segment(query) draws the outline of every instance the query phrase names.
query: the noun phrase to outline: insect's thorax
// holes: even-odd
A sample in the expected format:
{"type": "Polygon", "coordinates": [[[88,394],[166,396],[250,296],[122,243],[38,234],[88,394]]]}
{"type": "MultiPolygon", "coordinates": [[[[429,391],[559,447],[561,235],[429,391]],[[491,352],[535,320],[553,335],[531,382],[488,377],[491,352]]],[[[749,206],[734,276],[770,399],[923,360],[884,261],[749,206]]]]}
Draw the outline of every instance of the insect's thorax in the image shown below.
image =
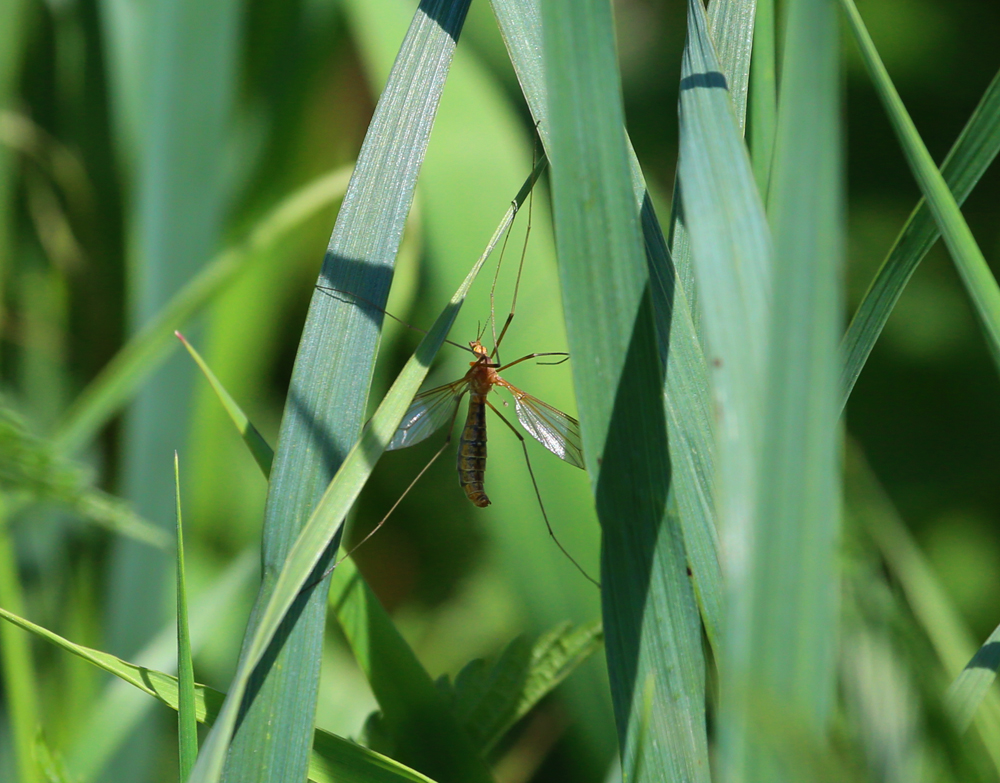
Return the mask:
{"type": "Polygon", "coordinates": [[[470,342],[470,347],[476,356],[476,360],[470,363],[470,369],[466,376],[469,383],[470,390],[473,395],[485,397],[497,383],[502,381],[496,371],[496,365],[490,362],[489,354],[479,341],[470,342]]]}

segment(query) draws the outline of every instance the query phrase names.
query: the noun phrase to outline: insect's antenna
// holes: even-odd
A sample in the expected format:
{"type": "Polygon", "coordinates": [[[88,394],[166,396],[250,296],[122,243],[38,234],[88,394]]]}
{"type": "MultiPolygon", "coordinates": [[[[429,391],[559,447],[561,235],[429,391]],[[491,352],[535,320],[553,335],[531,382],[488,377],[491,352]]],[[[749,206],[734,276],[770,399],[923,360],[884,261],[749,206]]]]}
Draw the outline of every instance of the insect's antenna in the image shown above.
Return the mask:
{"type": "Polygon", "coordinates": [[[587,580],[600,589],[600,583],[590,576],[574,557],[566,549],[556,536],[548,518],[533,469],[531,465],[525,439],[517,430],[490,401],[486,399],[486,403],[514,433],[518,438],[521,444],[529,474],[548,533],[563,554],[587,580]]]}
{"type": "MultiPolygon", "coordinates": [[[[528,252],[528,238],[531,234],[531,216],[535,200],[535,190],[533,186],[528,194],[528,224],[524,230],[524,244],[521,248],[521,260],[517,267],[517,276],[514,280],[514,295],[510,302],[510,311],[498,338],[496,330],[497,326],[496,315],[493,309],[493,292],[497,284],[497,279],[500,275],[500,261],[503,261],[503,253],[500,254],[500,259],[497,263],[497,270],[493,277],[493,286],[490,290],[490,318],[493,322],[493,351],[490,355],[490,359],[500,360],[500,345],[507,330],[514,318],[514,310],[517,306],[517,293],[521,287],[521,273],[524,268],[524,259],[528,252]]],[[[538,152],[537,141],[532,157],[532,170],[534,170],[535,158],[538,152]]],[[[508,246],[505,238],[504,247],[508,246]]],[[[509,229],[506,236],[510,236],[509,229]]]]}
{"type": "MultiPolygon", "coordinates": [[[[353,292],[317,284],[315,288],[326,293],[340,294],[352,297],[380,311],[386,316],[400,324],[406,328],[426,335],[428,331],[410,324],[387,311],[373,302],[353,292]]],[[[443,341],[468,352],[472,352],[469,347],[447,339],[443,341]]]]}

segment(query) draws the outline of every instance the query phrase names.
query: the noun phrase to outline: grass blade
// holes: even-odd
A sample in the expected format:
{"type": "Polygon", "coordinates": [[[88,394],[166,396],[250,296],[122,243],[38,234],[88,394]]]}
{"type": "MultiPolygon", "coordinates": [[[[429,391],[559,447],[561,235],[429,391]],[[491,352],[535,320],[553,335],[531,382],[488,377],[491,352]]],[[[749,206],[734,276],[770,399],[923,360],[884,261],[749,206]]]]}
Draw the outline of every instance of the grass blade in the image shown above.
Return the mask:
{"type": "Polygon", "coordinates": [[[313,181],[283,200],[260,221],[246,239],[219,253],[194,276],[115,356],[77,398],[65,415],[56,432],[55,439],[60,448],[69,451],[77,450],[98,432],[132,396],[141,383],[166,360],[175,346],[171,338],[173,334],[231,284],[243,271],[268,258],[271,250],[286,239],[289,234],[344,194],[353,166],[336,170],[313,181]]]}
{"type": "MultiPolygon", "coordinates": [[[[941,235],[927,202],[922,197],[903,227],[853,317],[843,340],[844,365],[841,377],[845,405],[867,359],[903,290],[922,259],[941,235]]],[[[1000,71],[990,84],[941,166],[940,173],[958,205],[962,205],[1000,150],[1000,71]]]]}
{"type": "Polygon", "coordinates": [[[643,773],[656,779],[707,780],[709,774],[704,716],[704,672],[698,611],[687,569],[679,520],[667,512],[670,475],[666,420],[662,398],[663,383],[640,222],[632,185],[610,6],[597,0],[583,3],[555,2],[543,4],[544,60],[551,129],[550,151],[557,244],[571,354],[587,462],[604,536],[602,555],[602,593],[607,654],[625,779],[634,780],[643,708],[636,698],[648,678],[653,688],[643,773]]]}
{"type": "MultiPolygon", "coordinates": [[[[294,541],[351,447],[357,441],[365,411],[382,319],[394,262],[445,80],[469,0],[425,0],[417,9],[368,130],[329,245],[320,278],[321,285],[352,292],[377,307],[369,309],[315,291],[297,354],[269,484],[262,552],[264,576],[241,656],[244,660],[294,541]]],[[[318,685],[327,583],[323,582],[304,595],[294,624],[288,623],[275,643],[273,665],[264,670],[241,720],[226,765],[226,779],[240,783],[301,778],[305,773],[318,685]]],[[[202,749],[194,778],[216,780],[236,714],[230,711],[202,749]]],[[[239,671],[251,671],[241,662],[239,671]]]]}
{"type": "Polygon", "coordinates": [[[750,72],[750,147],[755,179],[762,200],[767,204],[777,116],[776,42],[775,0],[757,0],[754,19],[753,48],[750,72]]]}
{"type": "Polygon", "coordinates": [[[734,606],[729,676],[742,687],[729,697],[734,700],[721,762],[738,779],[777,781],[796,777],[780,759],[795,746],[795,736],[810,737],[821,747],[834,706],[839,577],[837,549],[840,521],[840,476],[836,386],[843,255],[839,54],[836,9],[824,0],[797,0],[787,5],[782,87],[769,206],[774,247],[772,298],[765,357],[764,402],[753,514],[749,531],[730,573],[732,590],[746,589],[748,598],[737,612],[734,606]],[[768,738],[759,731],[777,716],[777,726],[799,727],[768,738]]]}
{"type": "Polygon", "coordinates": [[[182,343],[212,387],[246,445],[265,477],[269,477],[274,455],[272,449],[208,366],[201,356],[179,331],[174,334],[182,343]]]}
{"type": "Polygon", "coordinates": [[[184,557],[181,499],[178,454],[174,452],[174,471],[176,494],[176,572],[178,691],[179,780],[187,780],[195,762],[198,750],[195,708],[195,689],[190,634],[189,636],[184,557]]]}
{"type": "MultiPolygon", "coordinates": [[[[633,196],[639,213],[649,267],[661,362],[665,368],[663,399],[667,419],[672,471],[671,488],[682,525],[686,552],[707,632],[713,647],[717,646],[722,624],[722,583],[713,507],[714,447],[706,366],[689,301],[689,291],[676,271],[650,200],[640,167],[633,150],[629,147],[633,196]]],[[[550,147],[550,117],[547,103],[540,3],[493,0],[493,7],[518,78],[546,149],[550,147]]]]}
{"type": "Polygon", "coordinates": [[[985,334],[987,345],[996,364],[1000,367],[1000,290],[945,180],[928,152],[891,81],[859,14],[853,0],[841,0],[864,61],[912,171],[975,307],[985,334]]]}

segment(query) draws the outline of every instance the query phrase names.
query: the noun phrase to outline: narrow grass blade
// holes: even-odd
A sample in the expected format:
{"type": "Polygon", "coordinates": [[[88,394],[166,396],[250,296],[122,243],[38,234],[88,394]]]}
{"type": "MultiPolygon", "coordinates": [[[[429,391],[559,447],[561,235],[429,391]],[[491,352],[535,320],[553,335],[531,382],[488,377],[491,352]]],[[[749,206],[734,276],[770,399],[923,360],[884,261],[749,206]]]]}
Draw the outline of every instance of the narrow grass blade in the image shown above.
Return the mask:
{"type": "Polygon", "coordinates": [[[77,450],[98,432],[132,396],[141,383],[163,363],[173,350],[172,334],[222,292],[247,268],[268,258],[271,250],[311,217],[343,196],[353,165],[334,171],[308,184],[285,199],[261,220],[247,238],[219,253],[194,276],[162,309],[158,315],[133,336],[78,397],[64,417],[54,438],[61,449],[71,452],[77,450]]]}
{"type": "MultiPolygon", "coordinates": [[[[392,270],[435,115],[469,0],[425,0],[417,9],[368,130],[329,244],[320,277],[321,285],[351,292],[376,307],[364,307],[315,291],[297,353],[270,480],[263,535],[263,581],[245,638],[238,671],[248,677],[256,662],[247,664],[260,628],[292,546],[358,437],[365,411],[392,270]]],[[[300,779],[305,773],[320,670],[327,585],[325,580],[303,594],[293,622],[285,623],[273,649],[272,665],[261,669],[226,761],[226,779],[237,783],[266,783],[275,779],[300,779]]],[[[217,781],[246,683],[236,680],[229,699],[237,696],[202,749],[193,779],[217,781]]],[[[355,446],[356,466],[365,464],[355,446]]],[[[324,519],[332,527],[342,520],[324,519]]]]}
{"type": "MultiPolygon", "coordinates": [[[[684,195],[685,217],[692,260],[700,292],[699,299],[712,376],[716,446],[716,494],[713,499],[720,532],[734,561],[727,564],[734,574],[727,590],[729,621],[742,627],[748,593],[739,576],[738,560],[753,538],[749,527],[756,496],[760,422],[764,405],[766,349],[773,259],[770,235],[739,126],[709,34],[709,25],[700,1],[688,3],[688,38],[682,63],[679,109],[680,121],[679,186],[684,195]]],[[[720,658],[725,661],[729,653],[723,645],[720,658]]]]}
{"type": "Polygon", "coordinates": [[[751,64],[751,54],[754,47],[754,36],[755,0],[713,0],[708,3],[707,14],[710,35],[721,73],[725,74],[729,96],[741,135],[745,129],[747,109],[747,98],[751,64]]]}
{"type": "MultiPolygon", "coordinates": [[[[849,451],[847,479],[851,508],[875,543],[891,574],[898,583],[915,618],[926,634],[946,672],[962,672],[974,655],[976,648],[973,636],[937,579],[860,450],[856,447],[849,451]]],[[[991,689],[985,693],[985,700],[974,714],[975,725],[996,769],[1000,771],[1000,696],[991,689]]]]}
{"type": "Polygon", "coordinates": [[[755,179],[762,200],[767,204],[777,116],[776,38],[775,0],[757,0],[754,19],[753,47],[750,74],[749,135],[751,154],[755,179]]]}
{"type": "Polygon", "coordinates": [[[749,596],[732,615],[733,654],[727,658],[732,709],[726,719],[720,764],[735,779],[779,781],[800,779],[794,768],[782,761],[799,741],[787,730],[768,738],[760,729],[776,716],[778,726],[798,726],[797,733],[823,746],[834,708],[839,584],[837,545],[840,525],[840,445],[837,424],[841,283],[844,250],[838,23],[835,6],[823,0],[795,0],[788,4],[782,85],[769,206],[774,250],[771,308],[765,356],[765,378],[754,508],[744,551],[735,552],[728,573],[749,596]]]}
{"type": "Polygon", "coordinates": [[[966,730],[972,722],[976,711],[986,696],[995,680],[1000,663],[1000,626],[988,638],[948,689],[946,696],[947,703],[952,710],[960,730],[966,730]]]}
{"type": "MultiPolygon", "coordinates": [[[[150,711],[151,703],[124,683],[111,681],[91,701],[86,716],[77,724],[75,733],[66,744],[65,757],[77,783],[89,783],[97,778],[128,739],[130,733],[150,711]]],[[[191,648],[196,652],[217,629],[225,616],[235,611],[246,595],[254,576],[258,560],[255,553],[248,551],[236,558],[190,608],[191,648]]],[[[136,655],[146,664],[145,670],[173,671],[177,664],[177,648],[176,625],[172,620],[164,625],[149,644],[136,655]]],[[[57,638],[45,637],[57,644],[57,638]]],[[[106,654],[95,652],[98,657],[106,654]]]]}
{"type": "Polygon", "coordinates": [[[864,61],[916,180],[940,231],[977,312],[993,359],[1000,370],[1000,290],[945,180],[928,152],[891,81],[859,14],[853,0],[840,0],[864,61]]]}
{"type": "MultiPolygon", "coordinates": [[[[663,400],[667,418],[672,474],[671,488],[683,530],[685,549],[709,640],[717,651],[722,625],[722,582],[713,504],[714,448],[707,370],[689,299],[691,292],[676,271],[633,150],[629,147],[633,199],[640,214],[649,270],[661,362],[665,369],[663,400]]],[[[551,146],[549,106],[547,99],[540,2],[536,1],[493,0],[493,6],[514,68],[546,149],[551,146]]]]}
{"type": "MultiPolygon", "coordinates": [[[[362,433],[360,438],[347,455],[291,549],[242,657],[219,721],[203,747],[191,781],[215,781],[221,772],[222,763],[240,704],[253,671],[262,658],[287,613],[323,559],[330,543],[339,532],[343,520],[401,421],[403,415],[426,376],[433,359],[444,340],[472,283],[499,237],[498,233],[404,367],[362,433]]],[[[463,762],[464,779],[473,780],[488,774],[464,754],[460,737],[452,737],[456,754],[452,761],[463,762]]],[[[516,200],[519,206],[523,201],[534,182],[535,171],[516,200]]]]}
{"type": "MultiPolygon", "coordinates": [[[[39,725],[38,685],[31,650],[27,639],[6,625],[0,630],[0,669],[3,685],[6,724],[11,736],[19,782],[36,783],[42,779],[34,758],[34,738],[39,725]]],[[[16,612],[23,612],[24,599],[8,513],[9,497],[0,492],[0,605],[16,612]]]]}
{"type": "Polygon", "coordinates": [[[195,762],[198,750],[195,708],[195,687],[188,619],[184,557],[182,512],[178,454],[174,452],[174,471],[176,498],[176,578],[178,687],[179,691],[178,708],[179,780],[187,780],[195,762]]]}
{"type": "Polygon", "coordinates": [[[704,708],[705,676],[698,609],[687,571],[682,534],[676,516],[667,513],[670,470],[661,367],[640,220],[632,185],[610,5],[596,0],[589,2],[550,2],[542,7],[554,211],[561,280],[586,459],[604,536],[602,555],[602,594],[607,655],[625,779],[637,780],[636,751],[642,727],[642,706],[636,699],[648,677],[654,689],[643,773],[647,779],[709,780],[704,708]]]}
{"type": "Polygon", "coordinates": [[[575,629],[569,622],[561,624],[532,643],[526,638],[520,637],[511,642],[492,665],[481,659],[469,662],[456,677],[453,688],[455,711],[468,734],[485,755],[492,751],[516,722],[526,715],[538,702],[557,687],[571,672],[601,646],[603,635],[601,624],[597,621],[575,629]]]}
{"type": "Polygon", "coordinates": [[[168,534],[135,513],[128,504],[111,495],[90,487],[85,471],[72,462],[60,456],[51,444],[29,433],[20,420],[8,409],[0,407],[0,484],[10,489],[26,493],[34,500],[54,502],[64,505],[86,519],[107,529],[112,532],[160,549],[170,550],[174,544],[168,534]]]}
{"type": "MultiPolygon", "coordinates": [[[[922,197],[903,227],[853,317],[843,340],[844,365],[841,376],[844,405],[849,397],[867,359],[903,290],[922,259],[941,235],[927,202],[922,197]]],[[[942,164],[940,173],[959,206],[963,203],[1000,151],[1000,71],[988,87],[972,115],[942,164]]]]}
{"type": "Polygon", "coordinates": [[[182,343],[198,366],[216,393],[220,401],[233,422],[254,459],[263,472],[265,477],[269,476],[273,460],[273,451],[256,428],[211,370],[200,355],[178,330],[175,335],[182,343]]]}
{"type": "MultiPolygon", "coordinates": [[[[392,783],[396,781],[413,781],[417,783],[429,783],[430,779],[392,760],[333,734],[317,729],[313,741],[314,750],[310,760],[309,779],[318,783],[392,783]]],[[[180,686],[176,677],[147,667],[135,665],[107,653],[74,643],[5,609],[0,608],[0,618],[6,620],[4,627],[16,626],[84,660],[154,698],[175,711],[180,709],[180,686]]],[[[205,685],[195,684],[193,688],[193,714],[199,722],[212,725],[223,702],[225,695],[205,685]]]]}

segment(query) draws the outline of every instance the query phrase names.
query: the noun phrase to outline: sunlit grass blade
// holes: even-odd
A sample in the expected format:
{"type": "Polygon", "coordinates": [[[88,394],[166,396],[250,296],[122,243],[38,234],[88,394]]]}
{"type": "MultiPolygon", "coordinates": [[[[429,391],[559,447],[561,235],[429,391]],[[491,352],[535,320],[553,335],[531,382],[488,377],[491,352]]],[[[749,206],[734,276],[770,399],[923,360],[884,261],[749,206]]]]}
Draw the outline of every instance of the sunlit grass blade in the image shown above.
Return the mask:
{"type": "Polygon", "coordinates": [[[774,255],[764,366],[763,390],[753,505],[747,534],[733,543],[727,576],[735,581],[728,596],[744,589],[747,599],[730,607],[732,652],[724,658],[728,675],[721,682],[731,710],[723,718],[720,764],[733,779],[779,781],[801,779],[782,759],[808,736],[822,748],[833,713],[836,689],[836,647],[839,606],[840,448],[837,420],[841,287],[844,247],[839,45],[836,8],[823,0],[796,0],[786,5],[786,33],[774,163],[768,204],[774,255]],[[769,718],[797,729],[767,736],[762,730],[769,718]]]}
{"type": "Polygon", "coordinates": [[[747,109],[747,101],[751,62],[751,53],[754,48],[754,32],[755,2],[746,0],[731,1],[715,0],[708,3],[707,14],[710,35],[721,72],[725,74],[729,95],[741,134],[745,129],[747,109]]]}
{"type": "Polygon", "coordinates": [[[956,722],[961,730],[967,729],[972,722],[976,712],[989,692],[1000,667],[1000,626],[991,634],[948,689],[946,699],[955,716],[956,722]]]}
{"type": "MultiPolygon", "coordinates": [[[[340,532],[341,523],[392,437],[403,415],[426,376],[433,359],[446,337],[473,281],[506,227],[502,225],[468,275],[402,370],[354,446],[350,450],[295,542],[279,574],[240,662],[219,721],[203,747],[191,781],[208,781],[217,779],[241,701],[254,668],[260,661],[288,611],[322,560],[329,545],[340,532]]],[[[460,779],[474,780],[488,774],[474,757],[467,756],[460,736],[449,737],[454,749],[453,762],[461,766],[451,770],[460,779]]],[[[507,224],[532,187],[539,171],[537,167],[529,177],[508,213],[507,224]]]]}
{"type": "Polygon", "coordinates": [[[575,668],[600,647],[602,640],[602,625],[596,621],[576,629],[567,621],[533,642],[524,637],[519,637],[510,643],[492,665],[481,659],[469,662],[456,677],[453,688],[457,716],[474,743],[487,755],[517,722],[543,698],[558,686],[575,668]]]}
{"type": "MultiPolygon", "coordinates": [[[[695,0],[688,4],[688,38],[682,62],[680,101],[680,141],[678,181],[682,192],[691,258],[700,292],[699,300],[712,380],[715,427],[715,495],[711,500],[718,518],[719,534],[736,552],[743,551],[751,538],[749,513],[755,503],[761,414],[764,406],[765,367],[772,260],[770,234],[736,116],[709,33],[709,24],[701,4],[695,0]]],[[[727,589],[729,621],[739,625],[747,616],[745,600],[750,596],[735,574],[727,589]]],[[[723,643],[719,657],[725,662],[730,652],[723,643]]]]}
{"type": "Polygon", "coordinates": [[[73,462],[60,456],[52,444],[31,434],[11,410],[0,407],[0,482],[9,490],[22,493],[32,500],[54,502],[69,508],[85,519],[118,534],[157,548],[168,550],[172,548],[173,542],[168,534],[134,512],[130,505],[111,495],[91,487],[85,471],[73,462]]]}
{"type": "Polygon", "coordinates": [[[171,335],[235,281],[237,276],[255,263],[268,259],[276,246],[317,213],[343,196],[354,166],[348,166],[324,175],[291,194],[259,221],[245,239],[219,253],[197,273],[143,329],[133,336],[78,397],[64,416],[54,438],[62,450],[75,451],[96,434],[128,401],[142,382],[163,363],[175,347],[171,335]]]}
{"type": "Polygon", "coordinates": [[[211,370],[201,356],[179,331],[174,334],[182,343],[212,387],[254,459],[266,477],[269,476],[273,460],[273,450],[211,370]]]}
{"type": "MultiPolygon", "coordinates": [[[[430,779],[362,746],[324,731],[316,729],[313,742],[314,748],[310,761],[309,779],[318,783],[354,783],[410,781],[417,783],[427,783],[430,779]]],[[[148,695],[175,711],[179,711],[181,698],[178,678],[151,668],[130,663],[110,654],[74,643],[5,609],[0,608],[4,628],[18,627],[86,661],[148,695]]],[[[194,684],[192,690],[193,699],[192,712],[198,722],[212,724],[223,702],[225,695],[205,685],[194,684]]]]}
{"type": "MultiPolygon", "coordinates": [[[[677,273],[655,214],[635,152],[628,147],[634,200],[640,214],[649,270],[661,363],[666,367],[663,400],[667,418],[672,474],[671,488],[682,525],[686,552],[708,636],[713,646],[717,645],[722,625],[722,584],[713,508],[714,447],[706,367],[689,298],[693,291],[677,273]]],[[[518,78],[546,149],[550,146],[551,123],[547,104],[540,3],[493,0],[493,7],[518,78]]]]}
{"type": "MultiPolygon", "coordinates": [[[[903,227],[853,317],[842,342],[844,361],[841,379],[845,405],[872,349],[908,281],[923,258],[942,234],[925,199],[921,199],[903,227]]],[[[940,171],[957,204],[962,205],[1000,150],[1000,71],[988,87],[970,118],[942,164],[940,171]]]]}
{"type": "MultiPolygon", "coordinates": [[[[297,352],[270,479],[262,542],[263,579],[242,650],[238,672],[248,677],[255,664],[246,665],[266,611],[294,543],[350,450],[356,445],[365,413],[387,295],[396,256],[440,98],[468,7],[468,0],[427,0],[417,8],[370,124],[328,246],[319,284],[357,294],[357,301],[344,301],[315,290],[297,352]]],[[[239,706],[247,682],[234,681],[235,704],[229,704],[202,750],[192,779],[217,781],[225,760],[225,778],[234,783],[300,778],[305,772],[319,680],[328,581],[324,581],[307,589],[294,622],[286,623],[271,649],[273,664],[262,670],[247,705],[239,706]],[[238,708],[244,710],[227,756],[238,708]]],[[[332,526],[342,521],[325,519],[332,526]]]]}
{"type": "Polygon", "coordinates": [[[763,202],[767,205],[777,114],[776,43],[775,0],[757,0],[754,18],[753,51],[750,73],[749,140],[755,180],[763,202]]]}
{"type": "Polygon", "coordinates": [[[545,81],[549,113],[554,214],[563,296],[586,459],[603,533],[601,580],[606,649],[625,780],[641,772],[648,779],[707,780],[709,775],[704,707],[705,676],[698,608],[687,571],[682,532],[676,516],[668,512],[670,469],[660,360],[638,207],[633,192],[610,4],[595,2],[553,2],[542,5],[545,81]],[[635,764],[643,709],[637,698],[649,677],[654,690],[644,762],[640,771],[635,764]]]}
{"type": "Polygon", "coordinates": [[[986,338],[987,345],[995,362],[1000,370],[1000,290],[942,174],[935,164],[902,102],[852,0],[840,0],[867,68],[912,171],[974,305],[986,338]]]}
{"type": "Polygon", "coordinates": [[[178,454],[174,452],[174,469],[176,500],[176,584],[178,687],[179,691],[178,714],[179,777],[182,781],[187,779],[195,762],[198,750],[195,708],[195,689],[190,636],[189,632],[184,557],[182,512],[178,454]]]}
{"type": "MultiPolygon", "coordinates": [[[[147,699],[122,682],[110,682],[89,701],[84,718],[75,725],[74,733],[66,744],[65,759],[77,783],[89,783],[98,777],[127,740],[130,733],[149,711],[152,705],[147,699]]],[[[190,633],[192,650],[198,651],[217,630],[227,614],[239,610],[256,574],[257,560],[256,553],[247,551],[237,558],[190,607],[190,633]]],[[[135,655],[146,664],[145,670],[172,671],[176,666],[177,640],[175,622],[171,621],[165,624],[148,645],[135,655]]],[[[44,638],[59,645],[59,639],[53,634],[44,638]]],[[[107,654],[94,650],[95,660],[107,654]]]]}
{"type": "MultiPolygon", "coordinates": [[[[33,753],[35,733],[39,724],[38,684],[30,646],[27,639],[4,623],[0,631],[0,672],[2,676],[6,719],[16,763],[12,768],[16,769],[20,780],[29,783],[37,783],[41,778],[33,753]]],[[[11,527],[11,498],[4,493],[0,493],[0,606],[16,612],[24,612],[24,597],[11,527]]]]}

